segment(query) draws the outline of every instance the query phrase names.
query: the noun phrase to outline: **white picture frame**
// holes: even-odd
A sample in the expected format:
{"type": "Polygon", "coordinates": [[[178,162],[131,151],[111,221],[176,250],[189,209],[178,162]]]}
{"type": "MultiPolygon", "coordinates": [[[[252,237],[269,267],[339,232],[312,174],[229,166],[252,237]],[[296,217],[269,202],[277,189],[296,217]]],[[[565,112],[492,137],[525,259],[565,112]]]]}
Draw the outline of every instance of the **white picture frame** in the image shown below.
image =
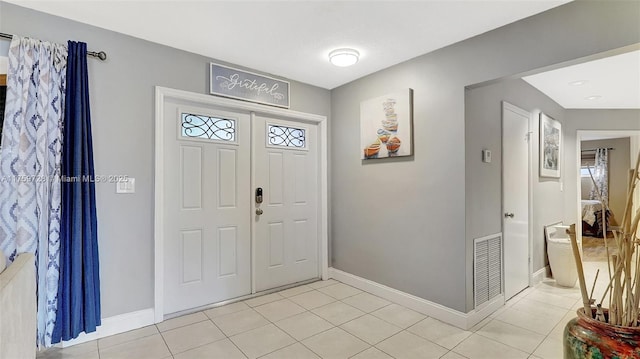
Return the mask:
{"type": "Polygon", "coordinates": [[[540,151],[539,160],[539,171],[540,177],[557,178],[561,178],[562,150],[562,131],[560,122],[541,112],[540,117],[540,140],[539,147],[540,151]]]}

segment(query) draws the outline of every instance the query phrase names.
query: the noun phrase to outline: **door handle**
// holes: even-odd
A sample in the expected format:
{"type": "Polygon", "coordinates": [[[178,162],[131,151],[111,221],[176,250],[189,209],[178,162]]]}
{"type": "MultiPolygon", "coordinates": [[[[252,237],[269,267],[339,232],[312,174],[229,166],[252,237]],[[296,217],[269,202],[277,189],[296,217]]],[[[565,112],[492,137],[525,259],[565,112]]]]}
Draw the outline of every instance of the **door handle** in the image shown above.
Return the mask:
{"type": "Polygon", "coordinates": [[[259,208],[257,208],[255,213],[257,214],[255,215],[259,215],[258,216],[263,214],[263,210],[259,208]]]}
{"type": "Polygon", "coordinates": [[[505,213],[504,216],[506,218],[514,218],[515,214],[514,216],[514,213],[505,213]]]}

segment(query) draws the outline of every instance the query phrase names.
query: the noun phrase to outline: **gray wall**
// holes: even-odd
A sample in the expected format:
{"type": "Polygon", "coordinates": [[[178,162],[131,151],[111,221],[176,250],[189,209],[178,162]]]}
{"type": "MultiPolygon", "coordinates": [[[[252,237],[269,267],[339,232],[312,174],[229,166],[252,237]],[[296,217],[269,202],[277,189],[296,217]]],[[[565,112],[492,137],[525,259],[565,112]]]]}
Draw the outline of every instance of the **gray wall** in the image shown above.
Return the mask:
{"type": "MultiPolygon", "coordinates": [[[[63,43],[69,39],[87,42],[90,50],[105,50],[109,57],[105,63],[89,58],[90,89],[96,174],[125,174],[136,178],[136,193],[132,195],[115,195],[115,184],[96,184],[97,190],[103,317],[107,317],[153,307],[153,251],[153,162],[154,86],[162,86],[200,93],[208,93],[208,64],[212,59],[57,17],[37,12],[6,3],[1,3],[0,31],[63,43]]],[[[323,115],[330,115],[330,94],[327,90],[292,81],[291,86],[291,109],[323,115]]]]}
{"type": "MultiPolygon", "coordinates": [[[[581,149],[608,148],[615,148],[609,152],[609,206],[618,221],[621,221],[626,203],[626,198],[629,180],[629,171],[631,167],[630,154],[630,142],[628,137],[614,139],[587,141],[581,141],[581,149]]],[[[592,181],[590,177],[582,178],[582,193],[586,192],[587,196],[592,188],[592,181]]],[[[635,157],[633,165],[635,166],[635,157]]]]}
{"type": "MultiPolygon", "coordinates": [[[[565,120],[563,129],[565,145],[564,160],[565,164],[563,178],[565,186],[564,196],[565,206],[565,221],[568,223],[581,223],[581,212],[579,206],[579,193],[578,182],[579,174],[577,169],[578,165],[578,155],[577,130],[618,131],[640,131],[640,110],[629,110],[567,110],[565,113],[565,120]]],[[[638,132],[629,132],[629,134],[638,134],[638,132]]]]}
{"type": "MultiPolygon", "coordinates": [[[[501,133],[502,107],[501,101],[506,101],[531,113],[530,126],[531,133],[532,203],[533,210],[531,227],[533,234],[531,258],[534,273],[547,264],[544,233],[544,226],[562,221],[564,217],[564,203],[559,179],[539,177],[539,120],[541,112],[563,123],[565,109],[522,79],[501,81],[497,83],[468,90],[465,103],[466,119],[466,242],[471,244],[474,239],[502,231],[502,137],[501,133]],[[485,148],[492,150],[493,163],[487,164],[481,161],[481,151],[485,148]]],[[[468,284],[467,290],[472,290],[472,282],[468,284]]]]}
{"type": "MultiPolygon", "coordinates": [[[[604,2],[576,1],[419,57],[332,90],[331,168],[332,194],[332,254],[334,267],[464,312],[472,310],[472,242],[466,232],[466,216],[484,216],[484,208],[466,212],[466,162],[464,94],[466,86],[509,76],[622,47],[639,42],[640,2],[604,2]],[[415,155],[408,159],[363,164],[359,158],[359,105],[361,101],[406,87],[414,88],[414,129],[415,155]]],[[[492,143],[493,135],[478,132],[477,143],[492,143]]],[[[499,223],[500,212],[495,205],[488,223],[499,223]]],[[[552,191],[560,184],[556,181],[539,184],[552,191]]]]}

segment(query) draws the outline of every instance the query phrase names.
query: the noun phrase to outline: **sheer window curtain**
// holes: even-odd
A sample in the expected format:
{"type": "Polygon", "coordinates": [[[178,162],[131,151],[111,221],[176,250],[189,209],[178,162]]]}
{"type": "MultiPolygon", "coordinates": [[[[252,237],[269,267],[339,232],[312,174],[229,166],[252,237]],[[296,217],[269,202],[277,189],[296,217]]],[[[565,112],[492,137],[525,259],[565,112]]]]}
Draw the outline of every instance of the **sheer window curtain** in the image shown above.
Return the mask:
{"type": "Polygon", "coordinates": [[[595,161],[592,172],[595,183],[590,192],[589,199],[595,200],[599,200],[600,198],[598,194],[602,197],[603,205],[608,208],[609,176],[609,162],[608,149],[604,148],[595,149],[595,161]]]}
{"type": "Polygon", "coordinates": [[[18,253],[29,252],[36,253],[38,298],[37,309],[38,346],[51,346],[51,337],[56,318],[57,298],[59,275],[59,260],[61,205],[61,185],[60,178],[62,122],[66,79],[67,49],[64,45],[54,44],[33,39],[14,36],[9,49],[9,67],[7,79],[7,95],[0,156],[0,247],[11,262],[18,253]]]}

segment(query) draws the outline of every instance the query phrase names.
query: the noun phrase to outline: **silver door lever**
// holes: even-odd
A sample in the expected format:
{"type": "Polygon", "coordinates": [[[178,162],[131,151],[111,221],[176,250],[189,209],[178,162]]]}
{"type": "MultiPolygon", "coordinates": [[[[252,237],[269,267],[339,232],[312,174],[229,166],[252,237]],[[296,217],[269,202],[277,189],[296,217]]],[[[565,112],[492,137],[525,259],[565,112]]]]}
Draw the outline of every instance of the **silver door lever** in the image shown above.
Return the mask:
{"type": "Polygon", "coordinates": [[[506,218],[514,218],[514,213],[505,213],[504,216],[506,218]]]}

